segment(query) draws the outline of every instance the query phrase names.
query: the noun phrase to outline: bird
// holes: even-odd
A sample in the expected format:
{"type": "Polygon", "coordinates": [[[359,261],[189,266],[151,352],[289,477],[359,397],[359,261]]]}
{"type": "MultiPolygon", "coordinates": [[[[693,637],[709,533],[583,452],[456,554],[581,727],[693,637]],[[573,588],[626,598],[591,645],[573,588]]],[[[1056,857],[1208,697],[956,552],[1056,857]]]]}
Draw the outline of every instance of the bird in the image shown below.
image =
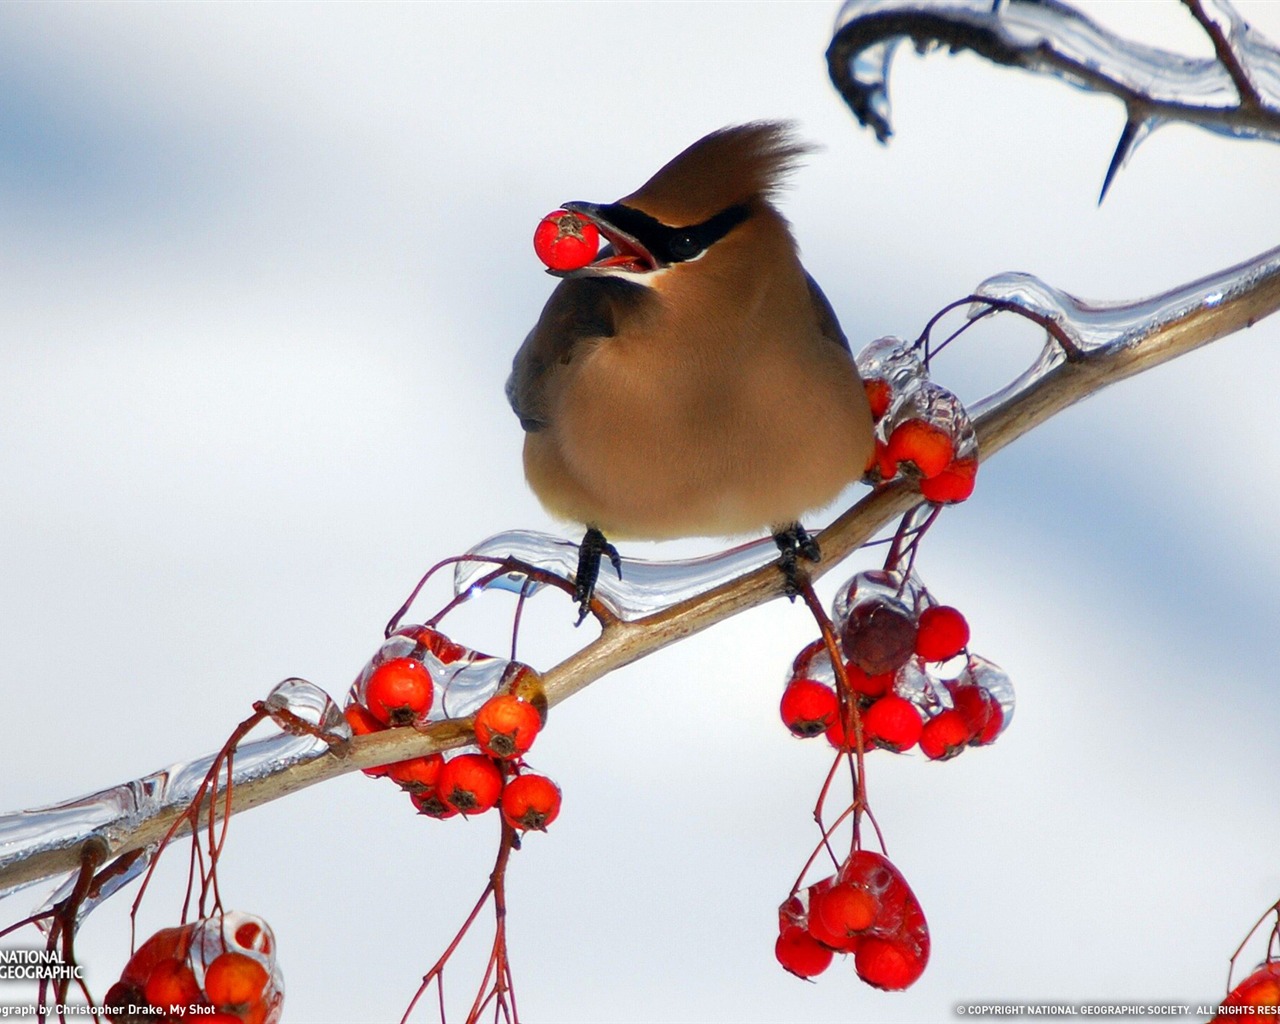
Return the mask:
{"type": "Polygon", "coordinates": [[[797,592],[798,558],[819,562],[818,545],[801,524],[802,516],[826,506],[850,483],[862,477],[874,450],[872,414],[852,353],[830,302],[802,265],[789,223],[774,205],[778,190],[810,147],[797,140],[790,122],[758,121],[716,129],[675,156],[636,190],[613,203],[567,202],[562,208],[593,224],[606,242],[595,260],[577,270],[548,272],[561,278],[513,360],[505,392],[524,432],[523,465],[529,487],[552,517],[586,525],[575,582],[580,624],[587,613],[603,556],[621,576],[621,561],[611,540],[660,540],[773,533],[791,597],[797,592]]]}

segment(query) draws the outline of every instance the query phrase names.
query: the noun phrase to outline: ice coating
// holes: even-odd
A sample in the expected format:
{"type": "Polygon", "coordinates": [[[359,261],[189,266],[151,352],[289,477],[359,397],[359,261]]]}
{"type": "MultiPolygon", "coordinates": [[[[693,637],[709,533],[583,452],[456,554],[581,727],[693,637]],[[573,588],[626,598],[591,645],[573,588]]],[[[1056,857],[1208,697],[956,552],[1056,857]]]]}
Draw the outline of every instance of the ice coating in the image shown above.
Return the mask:
{"type": "Polygon", "coordinates": [[[921,51],[933,46],[972,50],[996,63],[1052,76],[1081,89],[1109,93],[1125,99],[1131,125],[1142,127],[1122,144],[1121,162],[1151,129],[1170,120],[1185,120],[1223,135],[1280,140],[1280,54],[1270,42],[1245,24],[1225,0],[1205,0],[1205,16],[1221,29],[1259,104],[1238,110],[1242,97],[1228,69],[1214,57],[1191,57],[1120,38],[1068,6],[1049,0],[948,0],[847,0],[839,12],[827,56],[831,80],[858,118],[884,142],[889,136],[887,77],[894,43],[909,37],[921,51]]]}
{"type": "Polygon", "coordinates": [[[922,717],[926,720],[952,707],[953,702],[949,693],[939,678],[918,658],[912,658],[899,670],[894,680],[893,691],[896,695],[912,702],[921,713],[922,717]]]}
{"type": "Polygon", "coordinates": [[[833,601],[832,614],[839,635],[854,609],[868,604],[879,603],[899,607],[908,614],[915,615],[926,606],[923,594],[923,584],[914,572],[905,578],[901,572],[881,570],[866,570],[855,575],[839,589],[833,601]]]}
{"type": "MultiPolygon", "coordinates": [[[[74,926],[77,930],[86,916],[102,903],[134,880],[148,868],[156,854],[156,846],[151,846],[143,850],[121,871],[112,875],[77,903],[74,926]]],[[[44,903],[32,916],[38,916],[54,909],[57,904],[72,894],[78,879],[78,872],[72,874],[46,899],[44,903]]],[[[38,928],[47,933],[52,918],[42,918],[36,922],[38,928]]]]}
{"type": "Polygon", "coordinates": [[[863,381],[884,380],[889,384],[895,393],[905,392],[926,377],[927,372],[922,360],[919,346],[894,336],[885,336],[869,343],[856,355],[856,364],[863,381]]]}
{"type": "Polygon", "coordinates": [[[977,451],[976,435],[970,416],[965,407],[953,393],[932,381],[922,380],[895,397],[890,409],[877,425],[877,436],[883,441],[887,441],[895,428],[907,420],[921,420],[944,431],[952,441],[954,459],[973,457],[977,451]]]}
{"type": "MultiPolygon", "coordinates": [[[[1113,352],[1139,344],[1166,326],[1207,311],[1258,287],[1263,281],[1280,276],[1280,246],[1242,263],[1146,299],[1128,302],[1096,302],[1082,300],[1027,273],[1010,272],[992,276],[980,284],[974,295],[1014,304],[1052,322],[1084,356],[1113,352]]],[[[1035,362],[1013,382],[969,407],[974,419],[1037,382],[1067,359],[1059,343],[1050,336],[1035,362]]],[[[968,310],[971,318],[987,314],[991,308],[977,301],[968,310]]]]}
{"type": "MultiPolygon", "coordinates": [[[[928,662],[917,654],[908,655],[893,673],[891,693],[912,703],[925,723],[958,705],[954,687],[977,687],[1001,708],[1002,719],[988,730],[974,725],[968,745],[986,745],[1007,728],[1014,711],[1014,690],[1009,676],[994,663],[965,649],[963,665],[955,678],[943,677],[938,670],[959,658],[942,663],[928,662]]],[[[917,623],[921,613],[938,603],[914,570],[905,576],[901,571],[867,570],[855,575],[838,589],[832,610],[840,657],[849,658],[850,622],[855,632],[862,628],[867,609],[876,605],[886,606],[917,623]]],[[[835,687],[834,671],[822,640],[807,645],[794,659],[786,681],[807,677],[835,687]]],[[[978,714],[972,710],[973,691],[966,691],[970,701],[963,710],[971,723],[978,714]]],[[[875,703],[863,696],[864,709],[875,703]]]]}
{"type": "Polygon", "coordinates": [[[263,707],[284,731],[294,731],[298,720],[316,729],[331,745],[344,743],[352,739],[352,731],[336,702],[324,690],[304,679],[294,677],[287,679],[276,685],[264,701],[263,707]]]}
{"type": "Polygon", "coordinates": [[[1003,716],[998,732],[1003,732],[1008,726],[1013,716],[1015,708],[1015,698],[1012,680],[998,665],[979,655],[972,654],[968,657],[966,665],[957,682],[977,685],[992,695],[1000,705],[1003,716]]]}
{"type": "MultiPolygon", "coordinates": [[[[144,991],[152,971],[164,963],[166,956],[177,958],[190,968],[203,1000],[208,998],[210,967],[226,953],[258,962],[265,973],[265,983],[259,995],[245,1005],[233,1004],[217,1006],[204,1002],[198,1006],[202,1013],[191,1012],[191,1016],[215,1016],[215,1009],[260,1024],[277,1024],[282,1013],[284,994],[283,975],[276,955],[277,945],[272,929],[262,918],[239,911],[228,911],[172,928],[162,929],[141,943],[121,973],[119,986],[108,993],[108,1002],[115,996],[123,1006],[124,999],[145,1001],[144,991]]],[[[168,1018],[146,1006],[138,1018],[152,1016],[168,1018]]],[[[229,995],[224,981],[222,991],[229,995]]]]}
{"type": "Polygon", "coordinates": [[[836,676],[825,641],[820,638],[807,645],[794,660],[787,682],[802,679],[817,681],[834,688],[836,684],[836,676]]]}
{"type": "Polygon", "coordinates": [[[451,718],[463,718],[475,713],[490,697],[511,685],[520,674],[535,671],[526,665],[476,651],[456,643],[439,631],[423,625],[407,625],[399,628],[388,637],[358,675],[352,686],[351,697],[360,704],[366,704],[365,687],[377,668],[395,659],[408,658],[418,661],[427,669],[433,683],[433,699],[427,713],[414,723],[418,727],[451,718]]]}
{"type": "MultiPolygon", "coordinates": [[[[702,557],[661,562],[623,557],[621,580],[607,561],[602,565],[595,591],[596,598],[618,618],[629,621],[653,614],[761,567],[778,558],[778,548],[770,537],[702,557]]],[[[459,595],[476,586],[483,577],[495,569],[494,561],[510,557],[571,581],[575,576],[578,562],[578,543],[532,531],[507,531],[484,540],[466,553],[476,560],[461,560],[455,569],[454,590],[459,595]]],[[[483,587],[519,592],[527,586],[529,593],[539,588],[520,573],[509,573],[490,581],[483,587]]]]}
{"type": "MultiPolygon", "coordinates": [[[[14,812],[0,816],[0,872],[37,853],[75,847],[93,837],[101,837],[112,852],[143,821],[170,809],[184,809],[194,798],[214,762],[214,754],[191,761],[179,763],[143,777],[89,795],[47,807],[14,812]]],[[[328,753],[330,745],[316,736],[280,733],[258,740],[242,742],[236,750],[232,779],[235,786],[328,753]]],[[[1,897],[28,884],[24,880],[0,893],[1,897]]]]}

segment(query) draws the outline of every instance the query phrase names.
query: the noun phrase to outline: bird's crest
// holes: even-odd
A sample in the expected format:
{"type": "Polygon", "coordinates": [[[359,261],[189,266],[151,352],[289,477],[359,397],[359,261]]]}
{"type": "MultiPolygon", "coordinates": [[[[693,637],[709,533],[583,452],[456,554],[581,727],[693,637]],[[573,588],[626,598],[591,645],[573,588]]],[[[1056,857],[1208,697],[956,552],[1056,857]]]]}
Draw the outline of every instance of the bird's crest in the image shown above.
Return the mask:
{"type": "Polygon", "coordinates": [[[698,223],[728,207],[755,199],[767,200],[781,187],[784,178],[811,147],[795,139],[789,122],[759,121],[720,129],[697,141],[668,162],[640,188],[620,201],[672,225],[698,223]]]}

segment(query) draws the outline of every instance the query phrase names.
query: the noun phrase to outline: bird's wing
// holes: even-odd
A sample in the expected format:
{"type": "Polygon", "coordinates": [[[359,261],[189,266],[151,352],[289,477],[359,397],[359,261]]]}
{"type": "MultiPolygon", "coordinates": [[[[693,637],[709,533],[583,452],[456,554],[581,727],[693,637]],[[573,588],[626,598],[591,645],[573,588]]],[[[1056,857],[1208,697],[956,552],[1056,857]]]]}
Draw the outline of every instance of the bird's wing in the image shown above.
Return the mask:
{"type": "Polygon", "coordinates": [[[819,330],[830,341],[851,354],[850,346],[833,309],[817,282],[806,272],[806,278],[819,330]]]}
{"type": "Polygon", "coordinates": [[[613,337],[621,307],[646,300],[647,289],[623,280],[609,277],[594,276],[564,279],[552,293],[536,325],[526,338],[515,356],[511,374],[506,383],[506,395],[523,428],[530,432],[542,429],[548,424],[549,398],[556,388],[560,372],[580,353],[585,342],[613,337]]]}

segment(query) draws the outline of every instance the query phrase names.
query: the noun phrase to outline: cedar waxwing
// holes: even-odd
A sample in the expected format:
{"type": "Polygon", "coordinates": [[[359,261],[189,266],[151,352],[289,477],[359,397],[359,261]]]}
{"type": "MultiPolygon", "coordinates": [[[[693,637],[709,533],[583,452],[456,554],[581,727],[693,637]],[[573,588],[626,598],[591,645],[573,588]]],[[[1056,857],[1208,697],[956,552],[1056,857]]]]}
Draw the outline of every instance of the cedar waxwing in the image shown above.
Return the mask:
{"type": "Polygon", "coordinates": [[[802,267],[788,223],[769,201],[806,147],[792,139],[787,124],[759,122],[715,131],[680,153],[636,191],[611,205],[569,202],[564,207],[595,224],[608,243],[595,261],[562,277],[515,358],[506,394],[526,433],[523,462],[528,483],[552,515],[587,524],[575,587],[584,616],[604,553],[621,572],[616,550],[605,540],[721,536],[771,530],[782,552],[782,567],[794,589],[797,554],[817,561],[817,546],[799,524],[800,516],[829,504],[845,486],[861,477],[873,451],[872,414],[846,339],[824,294],[802,267]]]}

